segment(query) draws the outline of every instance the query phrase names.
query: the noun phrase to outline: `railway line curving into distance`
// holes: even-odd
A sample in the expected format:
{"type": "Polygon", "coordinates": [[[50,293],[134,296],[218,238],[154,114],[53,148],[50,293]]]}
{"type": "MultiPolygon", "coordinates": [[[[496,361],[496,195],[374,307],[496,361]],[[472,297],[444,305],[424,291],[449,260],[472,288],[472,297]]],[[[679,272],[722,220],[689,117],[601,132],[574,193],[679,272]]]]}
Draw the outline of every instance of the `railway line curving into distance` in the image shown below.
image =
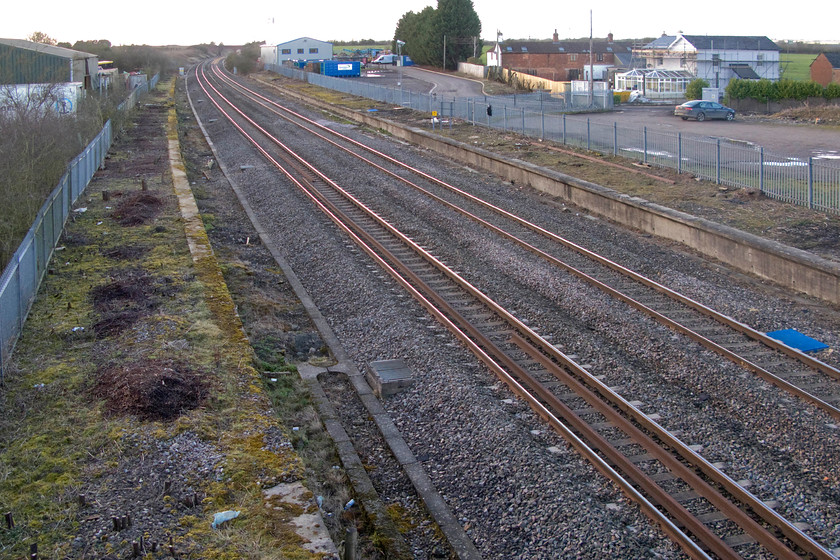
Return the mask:
{"type": "MultiPolygon", "coordinates": [[[[617,507],[630,517],[644,515],[675,544],[649,546],[646,553],[701,558],[834,558],[840,543],[840,513],[838,507],[840,372],[832,355],[823,361],[782,345],[762,332],[780,304],[770,291],[736,275],[720,277],[692,255],[669,254],[663,246],[503,185],[488,178],[296,106],[273,91],[264,91],[210,63],[196,66],[190,95],[200,98],[198,114],[214,143],[241,160],[262,163],[240,165],[251,205],[260,209],[260,229],[282,240],[305,281],[362,369],[371,361],[401,355],[418,377],[411,389],[386,403],[410,442],[439,476],[431,476],[486,557],[556,558],[568,554],[569,538],[550,538],[553,530],[581,531],[558,503],[547,507],[539,494],[515,512],[492,498],[510,501],[511,493],[544,479],[543,495],[562,495],[562,487],[549,487],[571,462],[562,442],[589,463],[570,477],[579,482],[596,471],[605,477],[593,494],[611,496],[592,505],[596,539],[613,539],[625,547],[640,546],[640,538],[609,522],[617,507]],[[489,468],[508,473],[479,442],[483,437],[498,443],[513,425],[517,432],[505,451],[535,470],[519,481],[483,477],[489,468]],[[506,539],[503,519],[521,514],[516,538],[506,539]],[[630,502],[616,507],[616,488],[630,502]],[[432,358],[455,355],[443,368],[432,358]],[[435,432],[435,408],[442,421],[435,432]],[[747,323],[756,317],[762,328],[747,323]]],[[[825,309],[815,324],[830,341],[832,316],[825,309]]],[[[787,312],[803,308],[799,299],[784,303],[787,312]]]]}

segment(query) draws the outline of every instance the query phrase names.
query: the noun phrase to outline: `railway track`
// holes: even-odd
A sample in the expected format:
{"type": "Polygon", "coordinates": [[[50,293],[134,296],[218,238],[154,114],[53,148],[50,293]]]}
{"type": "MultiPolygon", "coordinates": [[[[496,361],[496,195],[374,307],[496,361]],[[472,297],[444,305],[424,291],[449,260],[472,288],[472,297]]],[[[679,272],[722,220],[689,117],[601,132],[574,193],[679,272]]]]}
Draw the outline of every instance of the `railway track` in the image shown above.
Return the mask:
{"type": "Polygon", "coordinates": [[[833,558],[830,552],[737,483],[624,398],[450,268],[377,211],[323,174],[246,114],[251,110],[267,111],[318,135],[333,147],[352,152],[356,158],[472,220],[655,319],[838,417],[832,385],[836,369],[779,346],[773,340],[684,296],[467,193],[292,112],[235,81],[215,67],[198,66],[195,77],[216,109],[355,243],[500,378],[610,479],[692,557],[739,558],[744,547],[757,547],[779,558],[833,558]],[[808,389],[789,380],[808,378],[808,389]],[[740,348],[750,349],[750,356],[735,353],[740,348]],[[785,375],[794,362],[796,375],[785,375]],[[775,373],[767,368],[772,361],[775,373]]]}

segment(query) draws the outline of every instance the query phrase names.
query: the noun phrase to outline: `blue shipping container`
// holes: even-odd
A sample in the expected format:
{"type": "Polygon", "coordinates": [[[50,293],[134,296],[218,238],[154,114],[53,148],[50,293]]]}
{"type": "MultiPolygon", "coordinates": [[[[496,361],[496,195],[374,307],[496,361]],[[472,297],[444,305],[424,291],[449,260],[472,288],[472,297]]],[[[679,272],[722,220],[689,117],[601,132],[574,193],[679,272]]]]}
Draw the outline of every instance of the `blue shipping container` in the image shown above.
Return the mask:
{"type": "Polygon", "coordinates": [[[321,74],[328,76],[343,77],[356,76],[356,77],[360,76],[360,72],[361,66],[359,61],[325,61],[321,63],[321,74]]]}

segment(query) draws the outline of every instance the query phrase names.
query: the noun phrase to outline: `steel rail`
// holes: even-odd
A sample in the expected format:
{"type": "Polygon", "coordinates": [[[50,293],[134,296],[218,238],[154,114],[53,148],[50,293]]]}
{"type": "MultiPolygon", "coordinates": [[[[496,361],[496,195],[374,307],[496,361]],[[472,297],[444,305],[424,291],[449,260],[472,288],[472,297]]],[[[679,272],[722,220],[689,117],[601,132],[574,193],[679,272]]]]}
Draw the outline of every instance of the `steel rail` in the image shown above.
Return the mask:
{"type": "MultiPolygon", "coordinates": [[[[445,268],[439,261],[424,251],[418,247],[417,246],[417,250],[419,250],[426,254],[427,261],[428,259],[432,259],[430,260],[434,261],[433,264],[440,269],[441,267],[445,268]]],[[[345,192],[341,194],[344,196],[354,204],[358,206],[361,205],[361,202],[357,200],[348,193],[345,192]]],[[[371,216],[379,222],[384,223],[385,223],[384,220],[371,211],[368,210],[369,213],[370,211],[371,216]]],[[[327,179],[326,181],[334,188],[341,188],[339,187],[327,179]]],[[[784,552],[782,551],[786,550],[790,550],[786,548],[775,551],[773,551],[779,554],[783,554],[784,552]]],[[[302,159],[297,156],[293,156],[299,160],[305,165],[309,167],[312,167],[307,164],[307,163],[302,161],[302,159]]],[[[752,530],[748,529],[748,533],[749,532],[752,534],[757,530],[753,528],[752,530]]],[[[729,513],[726,514],[730,516],[730,518],[738,514],[732,512],[731,516],[729,513]]],[[[535,334],[526,327],[527,331],[531,332],[530,336],[534,336],[535,334]]],[[[273,140],[275,143],[282,146],[283,145],[276,140],[273,140]]],[[[300,183],[296,181],[294,181],[297,186],[300,187],[301,187],[300,183]]],[[[240,132],[243,132],[243,134],[245,134],[244,132],[237,124],[237,128],[240,128],[240,132]]],[[[268,155],[262,150],[264,149],[260,148],[260,151],[264,153],[264,155],[268,155]]],[[[221,109],[222,108],[217,105],[214,100],[214,104],[221,110],[221,109]]],[[[258,127],[261,132],[265,133],[265,131],[258,127]]],[[[517,320],[516,323],[518,323],[520,327],[525,325],[521,325],[517,320]]],[[[285,171],[283,172],[287,174],[288,177],[289,175],[289,173],[285,171]]],[[[326,179],[326,178],[319,174],[321,178],[326,179]]],[[[403,238],[404,243],[407,239],[408,238],[403,238]]],[[[253,126],[257,126],[256,124],[252,122],[253,126]]],[[[206,89],[205,88],[205,92],[206,92],[209,94],[206,89]]],[[[421,281],[418,277],[417,281],[421,281]]],[[[275,162],[275,166],[276,165],[280,166],[275,162]]],[[[451,311],[454,312],[454,309],[451,311]]],[[[218,90],[216,90],[217,92],[218,94],[218,90]]],[[[252,138],[252,142],[254,141],[252,138]]],[[[390,228],[390,224],[388,227],[390,228]]],[[[741,523],[742,525],[743,527],[743,523],[741,523]]],[[[214,90],[216,89],[214,88],[213,88],[214,90]]],[[[228,103],[230,103],[229,100],[228,103]]],[[[286,149],[285,146],[284,149],[286,149]]],[[[390,229],[395,229],[393,228],[392,228],[390,229]]],[[[408,240],[409,242],[411,241],[409,240],[408,240]]],[[[414,243],[412,242],[411,242],[412,244],[414,243]]],[[[737,511],[740,512],[740,510],[737,511]]],[[[314,172],[314,167],[313,170],[314,172]]]]}
{"type": "MultiPolygon", "coordinates": [[[[372,246],[379,243],[372,238],[367,242],[317,195],[313,193],[266,151],[214,101],[196,73],[200,85],[216,107],[237,129],[247,139],[298,188],[340,229],[385,271],[405,289],[434,317],[461,341],[517,395],[524,399],[536,413],[547,422],[579,452],[592,463],[595,468],[618,486],[628,497],[639,505],[641,510],[649,517],[691,557],[700,560],[709,560],[710,556],[642,494],[630,482],[616,471],[570,429],[557,418],[512,377],[506,370],[472,339],[470,335],[455,324],[431,301],[427,298],[407,279],[389,264],[372,246]]],[[[423,280],[416,276],[413,281],[424,285],[423,280]]]]}
{"type": "MultiPolygon", "coordinates": [[[[277,114],[283,116],[274,107],[334,136],[444,188],[595,261],[680,303],[732,329],[821,373],[840,380],[840,370],[783,343],[703,304],[573,242],[413,167],[329,128],[283,106],[230,78],[219,70],[214,69],[219,78],[226,81],[277,114]]],[[[377,168],[381,171],[522,246],[545,259],[652,317],[670,328],[687,336],[691,339],[782,389],[823,410],[836,419],[840,419],[840,409],[810,392],[717,343],[677,321],[653,309],[635,298],[613,288],[571,265],[553,257],[458,206],[446,200],[314,131],[309,130],[312,134],[377,168]]],[[[290,123],[294,120],[285,117],[290,123]]]]}

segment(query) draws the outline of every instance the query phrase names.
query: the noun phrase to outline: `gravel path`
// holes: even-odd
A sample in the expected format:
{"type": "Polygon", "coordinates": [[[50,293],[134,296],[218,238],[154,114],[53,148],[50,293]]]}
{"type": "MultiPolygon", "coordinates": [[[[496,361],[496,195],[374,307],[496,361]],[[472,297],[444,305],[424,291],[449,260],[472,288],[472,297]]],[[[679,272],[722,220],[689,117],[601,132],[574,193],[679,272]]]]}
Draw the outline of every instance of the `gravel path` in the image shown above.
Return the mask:
{"type": "MultiPolygon", "coordinates": [[[[541,422],[462,347],[362,255],[349,249],[349,241],[232,132],[205,101],[196,106],[228,168],[240,171],[233,178],[246,193],[263,226],[276,241],[361,371],[374,360],[403,358],[417,377],[414,387],[384,402],[415,454],[486,559],[598,557],[678,558],[683,556],[645,517],[541,422]]],[[[629,313],[627,308],[493,235],[391,180],[359,171],[353,162],[272,120],[285,141],[325,166],[330,177],[368,201],[406,232],[515,314],[600,375],[628,399],[645,402],[644,412],[660,414],[667,429],[680,430],[682,440],[702,446],[705,458],[722,464],[733,479],[750,481],[750,489],[764,500],[778,500],[778,512],[810,525],[809,534],[829,548],[840,547],[840,513],[837,508],[840,459],[838,427],[831,419],[648,319],[629,313]]],[[[796,328],[836,348],[840,344],[837,309],[767,286],[653,238],[618,229],[575,208],[566,208],[533,192],[459,166],[368,131],[342,124],[341,131],[389,153],[607,256],[761,330],[796,328]]],[[[378,492],[393,501],[406,492],[404,484],[382,478],[378,492]]],[[[823,353],[826,361],[837,363],[836,355],[823,353]]]]}

